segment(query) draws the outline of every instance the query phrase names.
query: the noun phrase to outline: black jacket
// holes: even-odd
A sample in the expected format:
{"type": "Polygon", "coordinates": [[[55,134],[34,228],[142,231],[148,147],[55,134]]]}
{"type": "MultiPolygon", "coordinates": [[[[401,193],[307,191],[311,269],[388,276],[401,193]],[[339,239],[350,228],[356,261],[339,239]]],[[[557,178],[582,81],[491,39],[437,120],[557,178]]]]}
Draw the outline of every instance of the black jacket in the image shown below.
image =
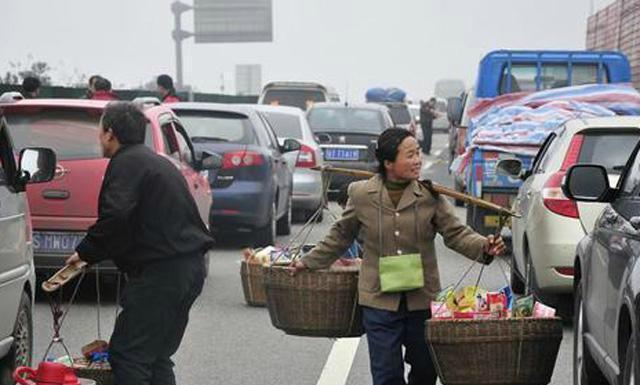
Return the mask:
{"type": "Polygon", "coordinates": [[[143,145],[134,145],[121,148],[112,158],[106,170],[99,197],[98,220],[89,229],[86,236],[76,249],[81,259],[90,263],[96,263],[106,259],[112,259],[119,268],[125,271],[134,268],[139,268],[153,261],[171,259],[203,252],[212,247],[213,241],[199,214],[197,207],[183,176],[173,164],[143,145]]]}

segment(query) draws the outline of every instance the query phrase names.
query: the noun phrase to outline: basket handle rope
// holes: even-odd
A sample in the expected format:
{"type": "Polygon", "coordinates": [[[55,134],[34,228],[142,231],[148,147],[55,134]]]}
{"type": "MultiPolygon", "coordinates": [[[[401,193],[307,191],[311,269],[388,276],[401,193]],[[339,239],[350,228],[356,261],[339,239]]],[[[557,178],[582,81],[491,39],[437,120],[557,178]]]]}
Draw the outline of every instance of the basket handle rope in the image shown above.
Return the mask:
{"type": "Polygon", "coordinates": [[[74,364],[71,354],[60,333],[61,329],[66,318],[78,293],[81,284],[86,274],[86,269],[83,269],[73,291],[65,310],[63,310],[63,286],[59,287],[57,295],[52,292],[46,292],[48,297],[53,320],[53,336],[48,346],[43,355],[42,361],[46,361],[47,357],[55,344],[61,345],[67,355],[71,360],[71,368],[74,364]]]}

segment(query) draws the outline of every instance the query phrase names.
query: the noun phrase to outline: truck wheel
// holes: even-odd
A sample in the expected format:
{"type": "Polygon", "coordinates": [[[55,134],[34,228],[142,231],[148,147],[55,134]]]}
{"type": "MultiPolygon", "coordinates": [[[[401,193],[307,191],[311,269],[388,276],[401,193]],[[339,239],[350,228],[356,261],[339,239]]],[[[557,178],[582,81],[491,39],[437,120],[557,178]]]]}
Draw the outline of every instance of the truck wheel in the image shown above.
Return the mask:
{"type": "Polygon", "coordinates": [[[27,294],[23,291],[20,303],[18,313],[14,327],[13,337],[14,341],[8,355],[0,360],[0,385],[14,385],[12,375],[15,369],[20,366],[30,366],[32,357],[33,347],[33,336],[32,311],[31,300],[27,294]]]}
{"type": "Polygon", "coordinates": [[[263,227],[257,229],[254,233],[254,247],[263,247],[275,245],[276,236],[275,201],[272,205],[268,214],[267,224],[263,227]]]}
{"type": "MultiPolygon", "coordinates": [[[[454,186],[456,191],[464,193],[464,188],[462,184],[454,177],[454,186]]],[[[456,199],[455,200],[455,206],[458,207],[463,207],[464,205],[464,201],[456,199]]]]}
{"type": "Polygon", "coordinates": [[[623,378],[622,385],[635,385],[635,375],[637,371],[636,366],[636,359],[637,361],[636,352],[636,333],[634,332],[629,340],[625,356],[623,378]]]}

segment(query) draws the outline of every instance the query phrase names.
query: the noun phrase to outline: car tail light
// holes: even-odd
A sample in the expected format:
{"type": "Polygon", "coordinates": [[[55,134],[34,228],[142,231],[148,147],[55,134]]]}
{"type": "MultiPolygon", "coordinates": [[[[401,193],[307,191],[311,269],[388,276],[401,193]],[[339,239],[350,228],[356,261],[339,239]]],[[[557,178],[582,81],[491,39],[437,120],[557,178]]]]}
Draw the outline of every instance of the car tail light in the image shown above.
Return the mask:
{"type": "Polygon", "coordinates": [[[555,267],[554,270],[558,273],[562,275],[569,276],[574,276],[575,272],[573,267],[555,267]]]}
{"type": "Polygon", "coordinates": [[[298,154],[295,166],[299,168],[311,168],[316,166],[316,155],[314,150],[310,147],[302,144],[298,154]]]}
{"type": "Polygon", "coordinates": [[[578,134],[573,137],[566,155],[559,172],[552,174],[545,184],[542,190],[542,196],[545,207],[551,211],[559,215],[572,218],[579,218],[578,208],[576,202],[568,199],[562,191],[561,187],[568,168],[577,163],[582,145],[584,140],[583,136],[578,134]]]}
{"type": "Polygon", "coordinates": [[[241,151],[236,151],[224,153],[223,158],[223,162],[222,169],[230,169],[243,167],[258,166],[263,164],[264,160],[263,156],[259,153],[252,151],[248,151],[245,150],[241,151]]]}

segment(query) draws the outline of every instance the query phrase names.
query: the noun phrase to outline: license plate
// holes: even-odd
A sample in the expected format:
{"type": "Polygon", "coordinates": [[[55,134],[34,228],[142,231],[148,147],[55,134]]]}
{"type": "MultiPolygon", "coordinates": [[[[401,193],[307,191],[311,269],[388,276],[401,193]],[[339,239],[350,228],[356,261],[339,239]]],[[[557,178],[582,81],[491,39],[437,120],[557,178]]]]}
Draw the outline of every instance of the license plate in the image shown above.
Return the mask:
{"type": "Polygon", "coordinates": [[[35,252],[44,253],[48,253],[69,254],[74,252],[77,245],[81,242],[85,235],[84,233],[50,232],[33,232],[33,244],[35,252]]]}
{"type": "MultiPolygon", "coordinates": [[[[499,216],[495,215],[488,215],[484,217],[484,226],[487,227],[491,227],[495,228],[499,227],[500,223],[500,219],[499,216]]],[[[507,218],[507,219],[504,224],[505,227],[510,228],[511,226],[511,218],[507,218]]]]}
{"type": "Polygon", "coordinates": [[[328,148],[324,150],[325,159],[328,160],[358,161],[360,153],[358,149],[352,149],[332,148],[328,148]]]}

